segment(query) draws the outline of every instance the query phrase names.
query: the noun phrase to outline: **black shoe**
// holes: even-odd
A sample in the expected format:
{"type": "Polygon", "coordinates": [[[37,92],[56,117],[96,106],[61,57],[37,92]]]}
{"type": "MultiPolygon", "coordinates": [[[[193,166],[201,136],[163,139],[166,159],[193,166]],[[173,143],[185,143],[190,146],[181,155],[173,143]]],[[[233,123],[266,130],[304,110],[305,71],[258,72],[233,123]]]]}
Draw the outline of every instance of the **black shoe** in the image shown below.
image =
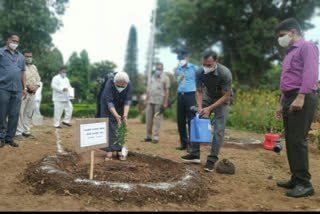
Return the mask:
{"type": "Polygon", "coordinates": [[[188,148],[185,146],[180,146],[175,148],[177,149],[175,150],[186,150],[188,148]]]}
{"type": "Polygon", "coordinates": [[[5,142],[11,146],[14,147],[19,147],[19,145],[12,140],[6,140],[5,142]]]}
{"type": "Polygon", "coordinates": [[[200,157],[191,155],[192,154],[187,154],[189,155],[182,156],[181,159],[186,162],[196,163],[200,163],[200,157]]]}
{"type": "Polygon", "coordinates": [[[60,129],[63,127],[59,126],[58,126],[53,128],[60,129]]]}
{"type": "Polygon", "coordinates": [[[215,163],[210,161],[207,161],[204,167],[204,170],[208,172],[213,172],[214,171],[214,167],[215,163]]]}
{"type": "Polygon", "coordinates": [[[62,124],[67,125],[65,126],[71,127],[72,125],[68,123],[62,122],[62,124]]]}
{"type": "Polygon", "coordinates": [[[309,187],[305,187],[301,185],[297,184],[299,185],[297,185],[290,191],[285,194],[289,197],[293,197],[297,198],[300,197],[304,197],[309,196],[314,194],[314,189],[311,184],[309,187]]]}
{"type": "Polygon", "coordinates": [[[152,140],[153,145],[154,144],[156,144],[160,141],[158,140],[154,140],[156,139],[152,140]]]}
{"type": "Polygon", "coordinates": [[[277,182],[277,186],[288,189],[293,189],[295,187],[295,183],[291,180],[287,181],[289,182],[277,182]]]}
{"type": "Polygon", "coordinates": [[[3,148],[5,145],[5,141],[4,140],[0,140],[0,148],[3,148]]]}
{"type": "Polygon", "coordinates": [[[22,136],[27,138],[34,139],[36,138],[31,134],[27,134],[23,133],[22,136]]]}
{"type": "Polygon", "coordinates": [[[144,139],[140,141],[142,142],[152,142],[152,139],[150,138],[144,138],[144,139]]]}

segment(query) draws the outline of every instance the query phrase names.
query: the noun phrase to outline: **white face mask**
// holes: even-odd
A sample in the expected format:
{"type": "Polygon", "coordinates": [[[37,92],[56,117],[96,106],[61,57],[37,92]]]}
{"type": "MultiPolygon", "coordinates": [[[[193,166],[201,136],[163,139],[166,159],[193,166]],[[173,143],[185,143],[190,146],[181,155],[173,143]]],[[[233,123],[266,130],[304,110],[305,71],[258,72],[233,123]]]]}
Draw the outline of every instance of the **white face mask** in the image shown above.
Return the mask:
{"type": "Polygon", "coordinates": [[[287,35],[278,38],[279,45],[284,48],[288,47],[290,43],[290,42],[292,39],[289,34],[285,34],[287,35]]]}
{"type": "Polygon", "coordinates": [[[18,44],[13,43],[9,43],[9,47],[13,50],[16,50],[18,46],[18,44]]]}
{"type": "Polygon", "coordinates": [[[184,59],[179,61],[179,66],[183,67],[184,66],[187,64],[187,60],[184,59]]]}
{"type": "Polygon", "coordinates": [[[26,63],[28,64],[32,64],[32,58],[28,57],[26,58],[25,59],[26,63]]]}
{"type": "Polygon", "coordinates": [[[115,87],[119,93],[120,93],[126,89],[126,87],[122,88],[123,87],[119,87],[115,85],[115,87]]]}
{"type": "Polygon", "coordinates": [[[206,74],[207,74],[214,71],[215,69],[216,68],[204,67],[203,67],[205,75],[206,74]]]}
{"type": "Polygon", "coordinates": [[[66,73],[62,73],[60,74],[62,78],[65,78],[66,77],[66,73]]]}

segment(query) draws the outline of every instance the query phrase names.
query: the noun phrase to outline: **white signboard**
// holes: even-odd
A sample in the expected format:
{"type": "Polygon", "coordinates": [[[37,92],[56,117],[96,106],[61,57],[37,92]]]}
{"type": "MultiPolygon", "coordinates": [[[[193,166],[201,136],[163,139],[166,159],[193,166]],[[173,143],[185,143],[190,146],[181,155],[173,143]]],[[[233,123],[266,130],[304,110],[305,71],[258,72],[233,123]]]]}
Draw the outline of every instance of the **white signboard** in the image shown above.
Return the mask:
{"type": "Polygon", "coordinates": [[[109,121],[108,118],[95,118],[91,119],[76,119],[76,139],[75,146],[76,152],[85,152],[85,151],[97,149],[110,146],[108,140],[109,136],[109,124],[108,126],[109,121]]]}
{"type": "Polygon", "coordinates": [[[81,135],[80,144],[81,147],[95,146],[100,144],[104,144],[107,142],[106,139],[106,122],[99,122],[101,123],[85,124],[81,124],[80,127],[80,131],[81,135]]]}

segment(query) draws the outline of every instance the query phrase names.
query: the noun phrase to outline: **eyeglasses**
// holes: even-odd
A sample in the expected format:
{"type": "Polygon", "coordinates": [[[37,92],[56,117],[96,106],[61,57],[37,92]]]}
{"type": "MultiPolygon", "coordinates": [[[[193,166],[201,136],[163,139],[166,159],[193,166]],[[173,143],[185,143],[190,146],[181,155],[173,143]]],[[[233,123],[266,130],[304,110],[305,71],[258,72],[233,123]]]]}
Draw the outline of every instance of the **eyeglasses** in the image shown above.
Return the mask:
{"type": "Polygon", "coordinates": [[[116,87],[121,88],[126,88],[126,86],[122,86],[116,85],[116,87]]]}

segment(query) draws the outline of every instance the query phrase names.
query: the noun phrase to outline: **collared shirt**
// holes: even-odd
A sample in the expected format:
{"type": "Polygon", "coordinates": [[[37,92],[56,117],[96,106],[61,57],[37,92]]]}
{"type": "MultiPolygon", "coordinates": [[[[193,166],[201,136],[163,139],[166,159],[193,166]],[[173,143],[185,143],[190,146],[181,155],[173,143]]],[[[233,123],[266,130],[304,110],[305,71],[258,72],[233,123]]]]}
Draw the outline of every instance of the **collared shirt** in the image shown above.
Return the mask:
{"type": "Polygon", "coordinates": [[[200,68],[197,72],[196,79],[196,84],[197,88],[201,88],[204,87],[203,98],[204,99],[209,99],[215,101],[219,100],[223,95],[223,91],[232,91],[232,76],[231,72],[228,68],[221,64],[217,64],[217,68],[214,71],[207,74],[204,73],[204,69],[200,68]]]}
{"type": "Polygon", "coordinates": [[[157,104],[164,104],[164,101],[166,89],[169,89],[170,87],[170,81],[168,76],[164,73],[163,73],[159,76],[153,75],[150,82],[148,89],[149,96],[148,97],[148,103],[157,104]]]}
{"type": "Polygon", "coordinates": [[[190,63],[189,62],[184,70],[180,65],[176,70],[175,75],[175,80],[178,84],[178,92],[195,92],[196,90],[196,79],[195,81],[196,72],[198,68],[198,66],[190,63]]]}
{"type": "Polygon", "coordinates": [[[52,79],[51,86],[53,90],[52,99],[55,102],[66,102],[70,100],[68,91],[63,91],[64,88],[71,88],[71,87],[68,77],[62,78],[60,74],[57,75],[53,77],[55,78],[52,79]]]}
{"type": "Polygon", "coordinates": [[[0,49],[0,88],[9,91],[23,91],[22,84],[21,71],[25,71],[25,60],[23,55],[17,51],[14,52],[14,55],[12,55],[6,46],[1,48],[0,49]]]}
{"type": "MultiPolygon", "coordinates": [[[[288,52],[282,64],[282,71],[280,83],[280,87],[282,92],[291,91],[289,90],[299,89],[299,93],[308,94],[312,92],[312,90],[317,90],[318,73],[319,59],[319,52],[318,48],[314,43],[306,41],[302,38],[296,42],[288,48],[288,52]]],[[[283,100],[283,94],[281,98],[283,100]]]]}
{"type": "Polygon", "coordinates": [[[35,65],[31,64],[27,64],[26,67],[26,85],[34,87],[35,86],[39,86],[40,88],[40,83],[41,79],[39,75],[38,71],[35,65]]]}

